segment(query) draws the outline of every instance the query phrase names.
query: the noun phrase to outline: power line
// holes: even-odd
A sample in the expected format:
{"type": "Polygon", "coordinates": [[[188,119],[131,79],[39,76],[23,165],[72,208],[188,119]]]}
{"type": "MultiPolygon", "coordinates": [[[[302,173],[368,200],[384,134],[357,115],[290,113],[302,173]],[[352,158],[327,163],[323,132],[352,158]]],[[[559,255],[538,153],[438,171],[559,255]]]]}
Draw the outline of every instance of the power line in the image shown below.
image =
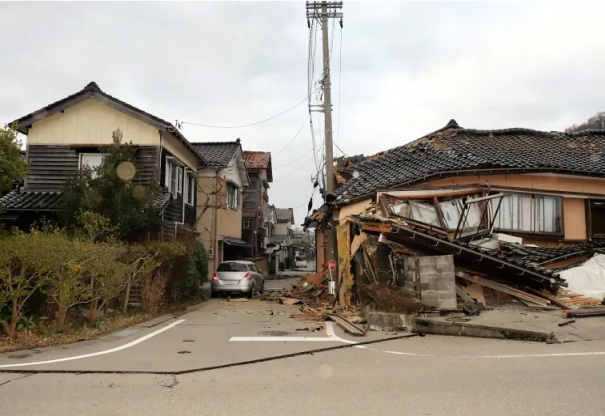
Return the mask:
{"type": "Polygon", "coordinates": [[[342,57],[342,43],[343,31],[341,28],[340,34],[340,38],[339,61],[339,70],[338,93],[338,119],[337,136],[336,143],[339,143],[341,124],[341,91],[342,57]]]}
{"type": "Polygon", "coordinates": [[[301,168],[310,160],[311,160],[311,157],[309,157],[309,158],[294,170],[287,175],[278,180],[273,182],[273,184],[277,183],[285,179],[290,176],[296,172],[301,168]]]}
{"type": "MultiPolygon", "coordinates": [[[[226,126],[212,125],[192,122],[182,121],[177,121],[177,125],[188,124],[203,127],[212,128],[216,128],[229,129],[249,127],[257,125],[274,119],[296,108],[308,100],[308,95],[303,100],[299,102],[295,105],[275,115],[265,119],[252,123],[242,125],[232,126],[226,126]]],[[[312,92],[311,94],[319,89],[319,84],[312,92]]]]}
{"type": "Polygon", "coordinates": [[[301,132],[305,125],[309,116],[310,115],[307,115],[304,120],[303,123],[295,135],[288,143],[288,144],[277,153],[272,157],[276,157],[284,151],[298,136],[301,132]]]}
{"type": "Polygon", "coordinates": [[[281,165],[277,167],[273,167],[272,170],[275,170],[288,166],[293,163],[301,159],[305,156],[312,152],[312,149],[311,149],[300,157],[287,163],[283,165],[281,165]]]}
{"type": "Polygon", "coordinates": [[[343,155],[343,156],[347,157],[349,156],[345,154],[343,150],[339,147],[337,143],[333,143],[336,148],[338,148],[343,155]]]}

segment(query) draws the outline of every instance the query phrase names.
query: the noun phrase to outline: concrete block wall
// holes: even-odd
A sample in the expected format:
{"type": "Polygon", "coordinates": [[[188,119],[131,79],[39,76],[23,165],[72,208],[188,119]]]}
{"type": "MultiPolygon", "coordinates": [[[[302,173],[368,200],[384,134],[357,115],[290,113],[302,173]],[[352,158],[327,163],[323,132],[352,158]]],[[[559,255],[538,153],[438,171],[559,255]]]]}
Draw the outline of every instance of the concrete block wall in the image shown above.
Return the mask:
{"type": "Polygon", "coordinates": [[[403,286],[407,288],[412,282],[417,282],[419,287],[419,292],[422,302],[439,310],[453,310],[457,308],[455,285],[455,272],[453,256],[449,255],[445,256],[433,256],[411,257],[405,259],[405,278],[403,286]]]}

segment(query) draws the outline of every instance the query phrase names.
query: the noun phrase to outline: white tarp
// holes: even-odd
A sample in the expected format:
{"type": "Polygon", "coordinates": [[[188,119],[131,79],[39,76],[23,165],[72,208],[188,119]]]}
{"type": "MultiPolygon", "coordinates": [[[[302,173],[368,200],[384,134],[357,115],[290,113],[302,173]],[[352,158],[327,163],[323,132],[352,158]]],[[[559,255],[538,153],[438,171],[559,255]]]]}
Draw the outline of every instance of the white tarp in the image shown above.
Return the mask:
{"type": "Polygon", "coordinates": [[[605,296],[605,255],[598,254],[590,259],[580,266],[576,267],[560,272],[559,276],[567,281],[569,285],[567,289],[575,293],[602,300],[605,296]]]}

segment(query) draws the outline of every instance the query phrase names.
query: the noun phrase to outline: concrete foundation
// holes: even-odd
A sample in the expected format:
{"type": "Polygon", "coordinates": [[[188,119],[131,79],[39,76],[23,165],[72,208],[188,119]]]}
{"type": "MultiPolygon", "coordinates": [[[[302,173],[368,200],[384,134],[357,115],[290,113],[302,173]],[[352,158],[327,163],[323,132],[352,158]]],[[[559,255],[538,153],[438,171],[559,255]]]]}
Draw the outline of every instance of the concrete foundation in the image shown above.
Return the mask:
{"type": "Polygon", "coordinates": [[[446,321],[442,318],[416,318],[413,332],[419,333],[440,335],[459,336],[517,340],[543,342],[556,340],[555,334],[551,332],[527,330],[474,324],[465,322],[454,322],[446,321]]]}
{"type": "Polygon", "coordinates": [[[406,329],[409,330],[414,326],[414,316],[403,314],[372,311],[368,311],[365,315],[366,320],[368,325],[373,325],[381,328],[386,331],[393,331],[406,329]]]}

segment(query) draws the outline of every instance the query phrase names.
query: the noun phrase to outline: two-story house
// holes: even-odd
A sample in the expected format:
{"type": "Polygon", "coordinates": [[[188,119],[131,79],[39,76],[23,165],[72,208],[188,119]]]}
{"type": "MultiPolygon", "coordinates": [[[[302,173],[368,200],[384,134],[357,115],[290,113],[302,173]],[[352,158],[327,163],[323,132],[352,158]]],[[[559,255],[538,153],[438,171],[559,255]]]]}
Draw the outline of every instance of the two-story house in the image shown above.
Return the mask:
{"type": "Polygon", "coordinates": [[[25,157],[30,166],[23,185],[0,198],[0,206],[5,207],[0,220],[25,228],[42,215],[51,218],[59,211],[62,189],[67,179],[85,165],[93,168],[101,164],[103,156],[102,149],[112,144],[112,133],[118,129],[122,130],[124,142],[131,142],[138,148],[134,162],[138,175],[138,180],[145,181],[158,180],[165,192],[158,202],[158,215],[162,215],[164,222],[162,237],[175,237],[179,229],[193,231],[196,223],[196,195],[198,166],[206,166],[206,160],[172,124],[103,92],[95,82],[91,82],[80,91],[24,116],[17,120],[19,132],[27,136],[25,157]]]}
{"type": "Polygon", "coordinates": [[[197,223],[196,228],[207,250],[209,259],[209,279],[213,274],[222,260],[238,260],[245,256],[243,251],[248,247],[248,243],[242,240],[242,192],[250,184],[240,139],[232,142],[210,142],[192,143],[193,147],[201,154],[205,155],[205,161],[199,166],[198,177],[199,184],[198,189],[197,223]]]}
{"type": "Polygon", "coordinates": [[[276,216],[276,222],[274,232],[271,238],[271,241],[281,246],[283,259],[280,261],[284,261],[286,257],[289,257],[294,255],[292,244],[293,231],[292,227],[295,223],[294,218],[294,212],[292,208],[275,208],[276,216]]]}
{"type": "Polygon", "coordinates": [[[269,184],[273,179],[272,175],[271,152],[245,151],[244,153],[246,165],[250,179],[250,186],[244,189],[243,196],[242,239],[246,241],[250,246],[246,252],[248,257],[253,258],[264,257],[267,246],[268,240],[269,214],[269,196],[268,194],[269,184]]]}

